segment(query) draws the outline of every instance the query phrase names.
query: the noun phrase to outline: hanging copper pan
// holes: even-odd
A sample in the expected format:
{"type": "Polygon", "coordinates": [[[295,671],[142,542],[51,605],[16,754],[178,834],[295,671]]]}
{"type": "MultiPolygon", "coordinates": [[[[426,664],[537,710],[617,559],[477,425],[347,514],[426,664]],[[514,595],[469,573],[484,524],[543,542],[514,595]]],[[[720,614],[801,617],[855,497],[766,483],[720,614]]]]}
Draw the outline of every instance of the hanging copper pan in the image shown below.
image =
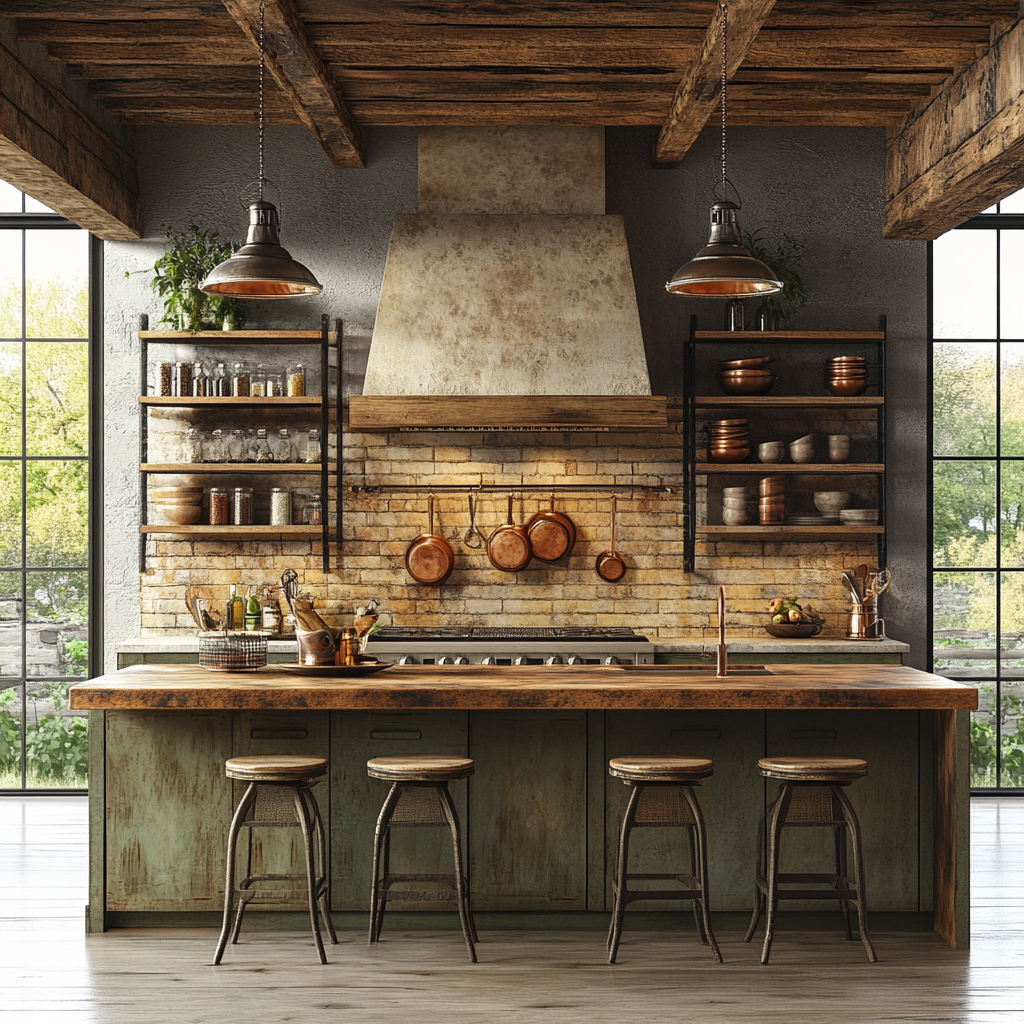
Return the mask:
{"type": "Polygon", "coordinates": [[[576,533],[574,524],[570,518],[554,510],[555,496],[553,492],[550,497],[551,509],[538,511],[531,517],[526,526],[526,532],[533,556],[545,562],[553,562],[570,552],[575,543],[576,533]]]}
{"type": "Polygon", "coordinates": [[[610,500],[611,508],[611,546],[610,550],[603,552],[597,556],[595,568],[598,575],[607,582],[618,582],[626,573],[626,564],[623,558],[616,550],[616,498],[613,494],[610,500]]]}
{"type": "Polygon", "coordinates": [[[407,550],[405,560],[407,571],[418,583],[428,585],[440,585],[448,578],[454,566],[454,555],[452,547],[444,537],[434,533],[434,496],[431,492],[428,496],[429,529],[427,533],[422,534],[413,541],[407,550]]]}
{"type": "Polygon", "coordinates": [[[507,522],[493,532],[487,542],[487,555],[492,565],[501,571],[515,572],[526,566],[531,557],[530,541],[524,528],[513,524],[512,508],[514,495],[510,492],[508,496],[507,522]]]}

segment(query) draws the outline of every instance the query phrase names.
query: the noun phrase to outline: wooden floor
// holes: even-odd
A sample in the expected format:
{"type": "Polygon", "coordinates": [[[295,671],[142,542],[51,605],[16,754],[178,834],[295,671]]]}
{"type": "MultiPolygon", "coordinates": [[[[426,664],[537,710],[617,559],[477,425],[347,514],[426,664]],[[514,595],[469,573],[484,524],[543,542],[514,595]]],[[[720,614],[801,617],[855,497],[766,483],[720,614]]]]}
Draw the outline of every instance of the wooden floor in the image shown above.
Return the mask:
{"type": "Polygon", "coordinates": [[[477,966],[468,965],[458,933],[385,933],[385,941],[370,950],[362,934],[344,933],[339,947],[328,947],[331,964],[321,968],[304,933],[245,933],[218,969],[209,965],[216,934],[207,930],[123,931],[85,937],[83,915],[86,887],[86,801],[82,798],[5,798],[0,798],[0,1024],[192,1024],[274,1024],[286,1021],[391,1024],[548,1024],[614,1024],[694,1021],[703,1024],[860,1024],[864,1022],[954,1022],[958,1024],[1022,1024],[1024,1012],[1024,800],[978,798],[972,802],[974,925],[971,951],[952,951],[929,933],[874,933],[880,963],[868,964],[859,943],[846,944],[837,932],[779,934],[769,967],[759,966],[757,945],[744,945],[736,932],[718,933],[726,964],[716,966],[692,934],[626,932],[617,967],[604,963],[602,933],[482,933],[477,966]]]}

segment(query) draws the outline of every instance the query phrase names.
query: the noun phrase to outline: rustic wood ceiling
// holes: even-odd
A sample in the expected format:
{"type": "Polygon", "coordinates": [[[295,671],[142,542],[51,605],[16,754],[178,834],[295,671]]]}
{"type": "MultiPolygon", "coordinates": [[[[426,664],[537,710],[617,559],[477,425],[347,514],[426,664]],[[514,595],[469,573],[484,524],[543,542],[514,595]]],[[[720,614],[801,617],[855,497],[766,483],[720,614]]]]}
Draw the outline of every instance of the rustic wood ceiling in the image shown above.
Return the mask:
{"type": "MultiPolygon", "coordinates": [[[[697,57],[716,12],[716,0],[468,0],[295,0],[294,5],[308,44],[356,125],[665,125],[677,87],[697,57]]],[[[1017,19],[1017,0],[879,0],[778,0],[752,42],[730,88],[730,122],[737,125],[895,125],[955,71],[972,60],[989,44],[993,28],[1001,30],[1017,19]]],[[[42,43],[121,120],[137,124],[248,124],[253,122],[258,56],[227,4],[214,0],[5,0],[0,15],[16,18],[20,39],[42,43]]],[[[308,123],[291,96],[271,79],[267,93],[267,121],[277,124],[308,123]]]]}

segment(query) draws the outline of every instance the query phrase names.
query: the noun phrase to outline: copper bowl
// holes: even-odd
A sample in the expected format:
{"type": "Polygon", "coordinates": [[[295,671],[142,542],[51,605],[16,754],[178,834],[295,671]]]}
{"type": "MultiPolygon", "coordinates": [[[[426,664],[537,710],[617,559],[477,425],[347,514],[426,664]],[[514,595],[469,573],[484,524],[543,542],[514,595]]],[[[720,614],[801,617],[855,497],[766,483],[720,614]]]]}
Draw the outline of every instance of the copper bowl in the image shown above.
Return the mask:
{"type": "Polygon", "coordinates": [[[748,447],[739,449],[712,449],[710,453],[712,462],[725,463],[737,463],[744,462],[750,455],[751,449],[748,447]]]}
{"type": "Polygon", "coordinates": [[[830,362],[834,364],[841,363],[866,363],[866,357],[862,356],[856,356],[849,355],[845,356],[831,357],[830,362]]]}
{"type": "Polygon", "coordinates": [[[723,393],[730,395],[754,395],[766,393],[770,390],[774,382],[774,375],[769,375],[765,377],[751,378],[730,378],[723,374],[719,374],[719,386],[723,393]]]}
{"type": "Polygon", "coordinates": [[[719,375],[733,378],[748,377],[760,377],[771,376],[775,373],[772,369],[759,368],[734,368],[730,369],[720,369],[719,375]]]}
{"type": "Polygon", "coordinates": [[[785,502],[785,494],[776,494],[778,495],[763,496],[758,499],[758,508],[772,508],[782,506],[785,502]]]}
{"type": "Polygon", "coordinates": [[[770,485],[766,488],[763,483],[759,489],[759,496],[761,500],[774,497],[781,498],[785,493],[785,485],[770,485]]]}
{"type": "Polygon", "coordinates": [[[742,359],[721,362],[720,365],[723,370],[746,369],[761,367],[773,361],[775,357],[768,356],[762,357],[754,357],[742,359]]]}
{"type": "Polygon", "coordinates": [[[853,397],[861,395],[867,388],[867,379],[855,379],[833,378],[828,381],[827,386],[831,394],[838,397],[853,397]]]}

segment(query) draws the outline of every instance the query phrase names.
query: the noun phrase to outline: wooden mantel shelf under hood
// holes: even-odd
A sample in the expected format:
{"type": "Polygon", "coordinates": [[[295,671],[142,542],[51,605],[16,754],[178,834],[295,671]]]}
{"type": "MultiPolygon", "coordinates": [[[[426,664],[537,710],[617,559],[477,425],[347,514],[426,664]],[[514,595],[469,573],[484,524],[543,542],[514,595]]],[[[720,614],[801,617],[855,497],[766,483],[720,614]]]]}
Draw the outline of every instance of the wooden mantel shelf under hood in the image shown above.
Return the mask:
{"type": "Polygon", "coordinates": [[[371,432],[411,430],[514,430],[665,431],[669,428],[666,396],[644,395],[593,396],[501,395],[407,395],[397,396],[353,395],[349,401],[349,430],[371,432]]]}

